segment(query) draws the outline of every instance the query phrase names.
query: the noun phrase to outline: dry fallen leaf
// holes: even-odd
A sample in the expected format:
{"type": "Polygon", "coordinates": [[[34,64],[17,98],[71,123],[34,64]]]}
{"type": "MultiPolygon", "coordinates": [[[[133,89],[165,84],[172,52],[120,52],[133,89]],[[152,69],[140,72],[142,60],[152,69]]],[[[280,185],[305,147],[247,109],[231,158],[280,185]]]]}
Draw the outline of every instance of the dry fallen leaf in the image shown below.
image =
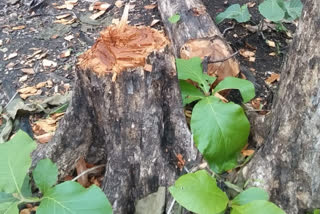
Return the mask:
{"type": "Polygon", "coordinates": [[[53,68],[57,67],[57,63],[53,61],[46,59],[45,58],[42,62],[43,66],[46,67],[55,67],[53,68]]]}
{"type": "Polygon", "coordinates": [[[243,150],[241,151],[242,155],[246,157],[246,156],[250,156],[254,154],[255,150],[254,150],[248,149],[250,150],[243,150]]]}
{"type": "Polygon", "coordinates": [[[240,55],[246,58],[253,57],[255,56],[255,52],[244,49],[240,49],[239,52],[240,55]]]}
{"type": "MultiPolygon", "coordinates": [[[[86,163],[83,157],[79,157],[81,158],[77,161],[76,166],[77,175],[79,175],[86,170],[87,170],[86,163]]],[[[88,187],[89,185],[88,178],[88,174],[85,174],[83,175],[77,179],[77,182],[83,186],[84,187],[88,187]]]]}
{"type": "Polygon", "coordinates": [[[151,23],[150,25],[151,27],[160,22],[160,20],[158,19],[154,19],[151,23]]]}
{"type": "Polygon", "coordinates": [[[20,70],[24,73],[29,74],[34,74],[35,73],[33,69],[34,68],[23,68],[20,70]]]}
{"type": "Polygon", "coordinates": [[[56,19],[60,20],[58,19],[63,19],[68,17],[72,15],[70,14],[65,14],[57,16],[56,15],[56,19]]]}
{"type": "Polygon", "coordinates": [[[95,2],[89,6],[89,11],[97,10],[102,11],[102,10],[106,11],[107,9],[111,7],[111,4],[102,2],[95,2]]]}
{"type": "Polygon", "coordinates": [[[73,24],[76,20],[76,18],[71,18],[73,19],[63,19],[55,20],[54,23],[62,24],[67,25],[73,24]]]}
{"type": "Polygon", "coordinates": [[[10,28],[13,30],[20,30],[25,28],[25,26],[23,25],[19,25],[21,26],[17,26],[10,28]]]}
{"type": "Polygon", "coordinates": [[[8,55],[9,56],[3,59],[6,60],[7,60],[15,58],[17,55],[18,57],[18,53],[14,52],[16,53],[12,53],[8,55]]]}
{"type": "Polygon", "coordinates": [[[146,5],[143,7],[147,10],[151,10],[155,8],[156,6],[157,8],[157,4],[149,4],[151,5],[146,5]]]}
{"type": "Polygon", "coordinates": [[[115,2],[115,6],[118,8],[121,8],[123,6],[124,2],[120,0],[118,0],[115,2]]]}
{"type": "Polygon", "coordinates": [[[37,84],[36,87],[38,89],[42,88],[42,87],[46,86],[47,82],[41,82],[37,84]]]}
{"type": "Polygon", "coordinates": [[[93,15],[90,16],[90,19],[95,20],[101,16],[106,12],[106,10],[102,10],[98,12],[93,14],[93,15]]]}
{"type": "Polygon", "coordinates": [[[270,40],[266,40],[267,45],[271,47],[276,47],[276,46],[275,42],[270,40]]]}
{"type": "Polygon", "coordinates": [[[19,82],[24,82],[28,79],[28,75],[26,75],[22,76],[20,79],[19,77],[19,82]]]}
{"type": "Polygon", "coordinates": [[[269,76],[271,77],[269,77],[264,81],[268,84],[271,84],[276,81],[279,81],[280,79],[280,75],[281,74],[273,73],[269,76]]]}
{"type": "Polygon", "coordinates": [[[35,135],[35,138],[39,143],[43,144],[47,143],[51,140],[55,133],[53,132],[48,132],[50,133],[46,133],[41,135],[36,136],[38,135],[35,135]]]}
{"type": "Polygon", "coordinates": [[[69,49],[64,51],[60,54],[60,58],[66,58],[70,56],[71,54],[71,49],[69,49]]]}
{"type": "Polygon", "coordinates": [[[152,70],[152,65],[150,64],[145,64],[144,69],[146,71],[151,72],[152,70]]]}
{"type": "Polygon", "coordinates": [[[276,53],[275,52],[271,52],[270,54],[269,52],[269,56],[276,56],[276,53]]]}

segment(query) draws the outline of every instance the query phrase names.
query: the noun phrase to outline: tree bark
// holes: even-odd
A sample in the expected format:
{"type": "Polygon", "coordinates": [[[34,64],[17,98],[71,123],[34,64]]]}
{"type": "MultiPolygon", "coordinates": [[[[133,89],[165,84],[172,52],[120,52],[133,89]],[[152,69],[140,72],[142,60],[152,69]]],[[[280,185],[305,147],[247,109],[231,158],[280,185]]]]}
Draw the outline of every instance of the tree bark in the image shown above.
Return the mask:
{"type": "Polygon", "coordinates": [[[279,205],[289,214],[306,213],[307,209],[320,208],[320,104],[320,35],[318,31],[320,27],[320,2],[317,0],[306,0],[298,28],[290,50],[282,67],[280,87],[272,109],[271,126],[270,133],[263,146],[243,171],[244,177],[251,180],[251,185],[259,186],[269,191],[272,201],[279,205]]]}

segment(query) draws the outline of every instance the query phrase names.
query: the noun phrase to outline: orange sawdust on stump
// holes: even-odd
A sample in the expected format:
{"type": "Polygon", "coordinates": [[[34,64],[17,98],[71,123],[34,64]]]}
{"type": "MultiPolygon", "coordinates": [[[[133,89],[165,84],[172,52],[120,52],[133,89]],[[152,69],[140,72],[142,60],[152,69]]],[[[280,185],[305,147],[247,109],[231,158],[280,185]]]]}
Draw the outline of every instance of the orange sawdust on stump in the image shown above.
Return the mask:
{"type": "Polygon", "coordinates": [[[113,25],[108,27],[100,33],[100,36],[92,47],[92,48],[88,50],[79,57],[79,67],[84,70],[88,69],[99,74],[112,73],[118,73],[127,69],[141,66],[145,66],[147,57],[154,51],[160,51],[164,49],[169,42],[164,33],[146,26],[130,26],[125,24],[118,26],[113,25]]]}

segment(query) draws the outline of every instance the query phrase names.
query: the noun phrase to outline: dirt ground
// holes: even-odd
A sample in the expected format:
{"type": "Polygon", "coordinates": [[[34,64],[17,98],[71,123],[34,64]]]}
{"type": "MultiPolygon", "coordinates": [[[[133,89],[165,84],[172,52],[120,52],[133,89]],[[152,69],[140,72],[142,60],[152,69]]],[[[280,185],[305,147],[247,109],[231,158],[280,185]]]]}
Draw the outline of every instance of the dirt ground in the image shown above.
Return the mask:
{"type": "MultiPolygon", "coordinates": [[[[36,86],[41,83],[34,96],[27,98],[24,102],[37,98],[49,97],[55,94],[65,94],[72,89],[75,68],[77,61],[77,57],[92,45],[102,29],[114,22],[120,18],[124,7],[115,4],[116,0],[102,0],[101,2],[111,4],[106,12],[93,21],[90,16],[99,11],[89,11],[89,6],[96,0],[71,0],[76,2],[72,9],[58,9],[58,7],[65,4],[65,0],[1,0],[0,5],[0,109],[6,106],[10,99],[17,95],[17,90],[29,86],[36,86]],[[69,16],[64,18],[63,15],[69,16]]],[[[261,109],[270,109],[273,96],[278,84],[276,80],[268,85],[265,81],[272,75],[279,73],[283,59],[288,49],[295,26],[291,24],[287,26],[291,33],[280,32],[270,28],[262,32],[266,40],[273,41],[277,47],[272,47],[266,43],[259,32],[250,32],[245,24],[257,26],[262,18],[259,14],[257,0],[231,0],[221,1],[203,0],[208,12],[214,20],[218,13],[223,11],[233,3],[250,4],[249,10],[253,17],[248,23],[242,24],[227,20],[218,25],[219,29],[223,32],[235,24],[234,28],[230,29],[223,34],[235,52],[240,49],[247,50],[255,53],[255,60],[250,62],[247,58],[240,55],[237,56],[244,75],[255,84],[257,96],[260,100],[261,109]]],[[[157,0],[130,0],[132,7],[129,14],[129,22],[133,25],[147,25],[162,30],[162,23],[157,7],[153,8],[144,6],[155,4],[157,0]]],[[[123,5],[129,2],[129,0],[123,0],[123,5]]]]}

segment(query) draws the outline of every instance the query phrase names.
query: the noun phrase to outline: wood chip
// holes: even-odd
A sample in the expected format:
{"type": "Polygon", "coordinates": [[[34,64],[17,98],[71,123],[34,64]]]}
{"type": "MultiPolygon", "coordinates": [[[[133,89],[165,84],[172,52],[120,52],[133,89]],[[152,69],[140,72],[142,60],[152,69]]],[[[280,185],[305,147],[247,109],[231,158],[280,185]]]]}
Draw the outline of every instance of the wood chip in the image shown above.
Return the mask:
{"type": "Polygon", "coordinates": [[[44,67],[55,67],[53,68],[57,67],[57,63],[53,61],[45,59],[42,61],[44,67]]]}
{"type": "Polygon", "coordinates": [[[154,19],[151,23],[150,25],[151,27],[155,25],[161,21],[158,19],[154,19]]]}
{"type": "Polygon", "coordinates": [[[276,48],[276,46],[275,42],[270,40],[266,40],[267,45],[274,48],[275,46],[276,48]]]}
{"type": "Polygon", "coordinates": [[[101,16],[107,11],[104,10],[102,10],[90,16],[90,19],[95,20],[101,16]]]}
{"type": "Polygon", "coordinates": [[[58,19],[63,19],[68,17],[72,15],[70,14],[65,14],[57,16],[56,15],[56,19],[60,20],[58,19]]]}
{"type": "Polygon", "coordinates": [[[23,25],[19,25],[21,26],[17,26],[10,28],[13,30],[20,30],[25,28],[25,26],[23,25]]]}
{"type": "Polygon", "coordinates": [[[28,74],[34,74],[35,73],[33,69],[34,68],[25,68],[21,69],[22,72],[28,74]]]}

